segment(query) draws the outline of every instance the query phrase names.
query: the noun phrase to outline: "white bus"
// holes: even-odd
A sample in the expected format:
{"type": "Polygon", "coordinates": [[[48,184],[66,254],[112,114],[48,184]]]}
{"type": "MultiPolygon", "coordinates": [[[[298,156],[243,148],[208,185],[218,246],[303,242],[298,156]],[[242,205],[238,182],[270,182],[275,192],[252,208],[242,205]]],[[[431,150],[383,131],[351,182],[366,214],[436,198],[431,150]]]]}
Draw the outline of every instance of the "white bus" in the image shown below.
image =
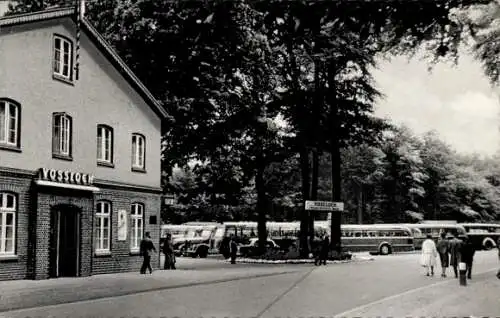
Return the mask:
{"type": "Polygon", "coordinates": [[[415,249],[420,250],[423,242],[427,237],[427,235],[431,235],[433,239],[437,242],[440,236],[441,232],[445,232],[449,234],[458,235],[465,235],[466,233],[465,229],[462,225],[445,221],[443,223],[435,222],[429,223],[403,224],[411,228],[414,232],[414,237],[415,249]]]}
{"type": "Polygon", "coordinates": [[[414,251],[414,239],[413,234],[410,228],[404,225],[386,224],[349,225],[341,225],[341,237],[343,250],[351,252],[371,252],[386,255],[397,252],[414,251]]]}

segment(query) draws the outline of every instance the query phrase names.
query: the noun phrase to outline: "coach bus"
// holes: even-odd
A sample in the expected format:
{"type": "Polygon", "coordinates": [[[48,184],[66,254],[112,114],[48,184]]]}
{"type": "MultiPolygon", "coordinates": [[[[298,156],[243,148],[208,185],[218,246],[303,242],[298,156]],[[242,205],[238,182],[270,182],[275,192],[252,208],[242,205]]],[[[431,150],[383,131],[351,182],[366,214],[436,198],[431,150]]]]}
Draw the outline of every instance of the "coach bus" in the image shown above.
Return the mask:
{"type": "Polygon", "coordinates": [[[400,252],[414,251],[414,238],[411,229],[405,225],[387,224],[379,224],[351,225],[346,224],[341,226],[341,239],[343,250],[351,252],[370,252],[385,255],[400,252]]]}
{"type": "Polygon", "coordinates": [[[441,232],[445,232],[453,235],[465,235],[466,231],[463,225],[446,222],[442,223],[435,222],[431,223],[403,224],[408,227],[413,231],[415,249],[420,250],[422,246],[423,241],[427,238],[427,235],[431,235],[433,239],[437,242],[440,236],[441,232]]]}
{"type": "Polygon", "coordinates": [[[489,250],[497,246],[497,243],[500,237],[500,224],[488,223],[461,223],[460,225],[464,227],[466,231],[468,236],[477,250],[485,249],[483,250],[489,250]]]}

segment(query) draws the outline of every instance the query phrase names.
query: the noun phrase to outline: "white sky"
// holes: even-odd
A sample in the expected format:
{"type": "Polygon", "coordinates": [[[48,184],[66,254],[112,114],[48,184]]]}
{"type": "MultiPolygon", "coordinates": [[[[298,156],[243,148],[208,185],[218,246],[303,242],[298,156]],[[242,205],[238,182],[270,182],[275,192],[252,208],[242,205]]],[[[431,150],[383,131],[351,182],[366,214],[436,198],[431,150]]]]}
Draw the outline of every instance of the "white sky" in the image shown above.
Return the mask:
{"type": "MultiPolygon", "coordinates": [[[[432,129],[436,130],[444,140],[460,152],[470,153],[475,152],[486,155],[495,153],[500,145],[500,104],[498,95],[499,89],[493,89],[482,72],[481,65],[465,52],[460,59],[458,66],[441,63],[437,65],[430,74],[427,70],[427,62],[415,58],[409,61],[407,57],[396,57],[388,61],[381,61],[378,68],[374,73],[378,88],[384,93],[385,97],[377,103],[376,115],[390,119],[395,123],[403,123],[407,125],[419,134],[432,129]]],[[[0,0],[0,16],[6,10],[8,1],[0,0]]]]}
{"type": "Polygon", "coordinates": [[[382,61],[377,69],[373,73],[379,89],[385,94],[385,98],[379,101],[376,108],[376,115],[390,119],[395,123],[404,123],[418,133],[423,133],[429,130],[434,129],[440,134],[441,138],[460,152],[471,153],[475,152],[486,155],[495,153],[500,145],[500,104],[498,94],[499,90],[491,86],[483,72],[480,64],[469,54],[463,51],[458,65],[440,63],[429,73],[427,69],[428,62],[417,58],[410,60],[406,57],[397,57],[387,61],[382,61]]]}
{"type": "Polygon", "coordinates": [[[10,1],[4,0],[0,0],[0,16],[2,16],[4,12],[8,9],[8,2],[10,1]]]}

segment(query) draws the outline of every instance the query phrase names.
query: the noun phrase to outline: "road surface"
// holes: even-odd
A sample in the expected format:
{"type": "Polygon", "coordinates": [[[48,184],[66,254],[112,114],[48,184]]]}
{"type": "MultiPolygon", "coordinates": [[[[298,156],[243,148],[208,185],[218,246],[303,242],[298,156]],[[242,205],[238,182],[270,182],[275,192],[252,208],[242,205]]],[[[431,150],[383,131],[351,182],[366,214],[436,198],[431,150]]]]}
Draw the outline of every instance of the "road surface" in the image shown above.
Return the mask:
{"type": "MultiPolygon", "coordinates": [[[[289,317],[333,317],[417,316],[458,316],[462,317],[477,316],[498,316],[500,308],[500,281],[495,276],[495,270],[499,267],[497,251],[476,253],[473,278],[466,287],[461,287],[454,277],[426,277],[423,270],[419,265],[419,254],[382,256],[376,257],[375,261],[314,267],[310,265],[294,265],[295,271],[265,277],[242,279],[196,286],[181,287],[107,298],[4,312],[0,317],[161,317],[253,317],[262,318],[289,317]]],[[[207,265],[218,260],[197,260],[207,265]]],[[[257,270],[258,265],[248,266],[248,271],[257,270]]],[[[220,271],[230,271],[221,267],[220,271]]]]}

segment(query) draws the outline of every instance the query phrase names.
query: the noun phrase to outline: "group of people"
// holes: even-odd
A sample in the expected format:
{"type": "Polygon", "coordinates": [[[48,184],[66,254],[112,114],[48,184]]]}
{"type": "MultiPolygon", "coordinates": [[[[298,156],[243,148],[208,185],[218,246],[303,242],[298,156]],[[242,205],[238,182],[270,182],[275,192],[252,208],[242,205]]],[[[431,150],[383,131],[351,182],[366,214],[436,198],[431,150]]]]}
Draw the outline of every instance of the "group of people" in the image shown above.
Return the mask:
{"type": "MultiPolygon", "coordinates": [[[[156,249],[152,240],[149,232],[145,232],[145,237],[141,240],[140,247],[140,254],[143,258],[143,263],[140,270],[140,274],[145,274],[148,269],[151,275],[152,273],[152,268],[150,262],[152,253],[156,253],[156,249]]],[[[175,262],[176,263],[173,244],[171,234],[167,234],[166,240],[162,247],[162,251],[165,256],[164,269],[167,270],[171,269],[176,270],[175,262]]]]}
{"type": "Polygon", "coordinates": [[[445,277],[447,276],[446,272],[448,267],[451,266],[454,272],[455,278],[458,278],[458,267],[461,262],[465,263],[466,267],[466,274],[468,279],[471,279],[472,269],[475,251],[475,249],[469,238],[465,235],[449,234],[445,232],[442,232],[436,245],[431,235],[427,235],[426,240],[422,243],[421,265],[425,267],[427,276],[434,276],[434,269],[437,265],[437,255],[439,257],[442,270],[441,277],[445,277]]]}
{"type": "Polygon", "coordinates": [[[330,248],[330,242],[329,237],[330,236],[326,235],[321,239],[321,241],[316,244],[315,251],[315,266],[327,265],[326,264],[326,262],[329,254],[330,248]]]}

